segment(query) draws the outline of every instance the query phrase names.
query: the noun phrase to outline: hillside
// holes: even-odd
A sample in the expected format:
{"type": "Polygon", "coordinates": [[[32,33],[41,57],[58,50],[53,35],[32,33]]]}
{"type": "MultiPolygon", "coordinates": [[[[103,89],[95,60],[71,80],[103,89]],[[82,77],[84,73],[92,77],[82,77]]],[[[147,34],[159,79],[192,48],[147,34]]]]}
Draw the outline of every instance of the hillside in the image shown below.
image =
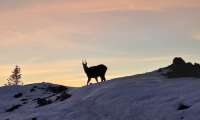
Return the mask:
{"type": "Polygon", "coordinates": [[[144,74],[114,79],[103,83],[87,86],[80,88],[67,88],[60,87],[57,90],[58,85],[49,84],[45,83],[28,85],[19,87],[4,87],[0,88],[0,119],[3,120],[200,120],[200,78],[187,77],[169,78],[163,75],[169,70],[169,67],[158,70],[144,74]],[[38,104],[38,98],[45,98],[47,104],[41,105],[38,104]],[[12,111],[6,111],[16,105],[21,105],[20,107],[12,111]],[[62,101],[61,97],[64,90],[65,92],[64,98],[62,101]],[[24,95],[19,95],[20,92],[24,95]],[[51,90],[53,86],[54,90],[51,90]],[[34,88],[34,91],[30,90],[34,88]]]}

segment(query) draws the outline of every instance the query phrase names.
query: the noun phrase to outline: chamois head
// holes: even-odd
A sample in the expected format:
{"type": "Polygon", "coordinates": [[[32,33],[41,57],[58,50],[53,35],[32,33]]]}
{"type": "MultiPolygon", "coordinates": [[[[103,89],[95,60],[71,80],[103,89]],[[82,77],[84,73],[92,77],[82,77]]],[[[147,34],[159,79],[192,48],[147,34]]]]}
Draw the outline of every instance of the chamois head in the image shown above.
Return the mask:
{"type": "Polygon", "coordinates": [[[83,61],[82,59],[82,63],[85,73],[87,68],[88,68],[87,65],[87,61],[85,60],[83,61]]]}

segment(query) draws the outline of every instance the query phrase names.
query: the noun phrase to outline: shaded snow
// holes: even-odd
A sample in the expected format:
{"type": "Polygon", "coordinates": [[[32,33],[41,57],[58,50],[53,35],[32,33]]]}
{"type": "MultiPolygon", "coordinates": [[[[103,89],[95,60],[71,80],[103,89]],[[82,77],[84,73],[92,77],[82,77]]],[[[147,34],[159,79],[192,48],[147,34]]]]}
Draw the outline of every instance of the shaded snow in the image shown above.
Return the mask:
{"type": "MultiPolygon", "coordinates": [[[[56,102],[46,106],[35,108],[36,104],[34,101],[31,101],[25,105],[24,105],[15,111],[10,113],[6,113],[5,110],[9,105],[20,103],[19,98],[13,98],[13,95],[20,92],[25,93],[25,96],[32,99],[43,96],[47,96],[53,93],[47,93],[41,90],[32,93],[28,92],[33,85],[26,86],[22,87],[12,87],[10,88],[6,87],[0,88],[0,93],[1,97],[0,102],[0,119],[5,120],[7,117],[11,120],[31,120],[34,116],[39,120],[196,120],[200,119],[200,79],[189,78],[169,79],[165,78],[155,71],[155,72],[148,73],[141,75],[132,76],[121,78],[111,80],[104,83],[94,84],[89,86],[71,90],[69,93],[72,94],[72,97],[64,101],[60,102],[56,102]],[[181,104],[187,105],[192,107],[181,110],[177,110],[181,104]]],[[[45,84],[39,84],[37,85],[45,86],[45,84]]]]}

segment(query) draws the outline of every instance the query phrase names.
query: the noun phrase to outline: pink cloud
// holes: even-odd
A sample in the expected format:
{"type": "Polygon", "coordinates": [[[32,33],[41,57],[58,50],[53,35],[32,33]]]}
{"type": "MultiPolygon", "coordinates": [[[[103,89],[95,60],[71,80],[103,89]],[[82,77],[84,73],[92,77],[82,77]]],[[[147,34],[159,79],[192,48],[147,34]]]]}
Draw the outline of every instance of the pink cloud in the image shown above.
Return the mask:
{"type": "Polygon", "coordinates": [[[200,2],[197,0],[122,0],[94,0],[86,0],[82,1],[82,0],[71,1],[65,0],[67,1],[53,1],[43,2],[45,1],[37,2],[32,2],[24,4],[23,7],[17,7],[17,9],[8,9],[4,8],[4,10],[1,10],[1,13],[6,12],[10,12],[18,14],[18,12],[22,12],[27,14],[39,14],[37,15],[46,14],[64,13],[68,14],[69,13],[78,13],[97,12],[117,11],[132,11],[136,10],[136,11],[140,10],[145,11],[159,11],[163,9],[172,8],[183,8],[198,7],[200,6],[200,2]]]}
{"type": "Polygon", "coordinates": [[[29,9],[30,12],[38,14],[45,13],[49,14],[50,13],[81,13],[96,12],[100,12],[119,11],[159,11],[163,9],[172,8],[183,8],[198,7],[200,6],[200,2],[197,0],[167,0],[169,1],[163,0],[116,0],[108,0],[110,1],[104,0],[87,0],[81,1],[83,0],[80,0],[76,1],[70,1],[56,2],[52,2],[41,4],[35,4],[30,7],[31,6],[27,6],[24,10],[29,9]]]}

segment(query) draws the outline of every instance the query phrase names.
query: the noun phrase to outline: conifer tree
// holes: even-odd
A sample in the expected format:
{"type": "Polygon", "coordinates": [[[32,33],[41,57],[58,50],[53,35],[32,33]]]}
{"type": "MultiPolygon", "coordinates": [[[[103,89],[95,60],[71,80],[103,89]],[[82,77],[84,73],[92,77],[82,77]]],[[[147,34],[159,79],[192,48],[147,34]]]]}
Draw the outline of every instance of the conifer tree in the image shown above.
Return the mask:
{"type": "Polygon", "coordinates": [[[23,83],[20,79],[22,78],[21,69],[19,66],[16,66],[14,70],[13,70],[11,75],[9,76],[8,81],[8,85],[7,83],[8,86],[15,85],[23,85],[23,83]]]}

